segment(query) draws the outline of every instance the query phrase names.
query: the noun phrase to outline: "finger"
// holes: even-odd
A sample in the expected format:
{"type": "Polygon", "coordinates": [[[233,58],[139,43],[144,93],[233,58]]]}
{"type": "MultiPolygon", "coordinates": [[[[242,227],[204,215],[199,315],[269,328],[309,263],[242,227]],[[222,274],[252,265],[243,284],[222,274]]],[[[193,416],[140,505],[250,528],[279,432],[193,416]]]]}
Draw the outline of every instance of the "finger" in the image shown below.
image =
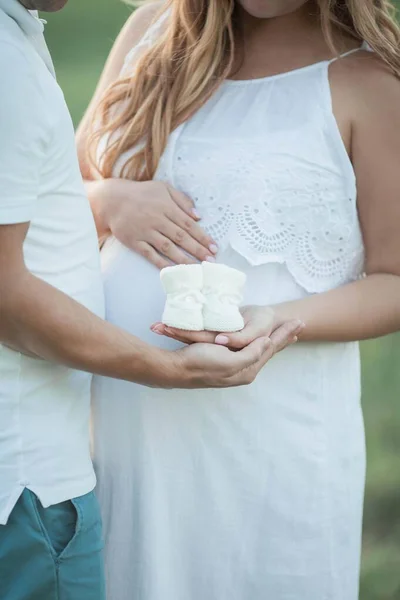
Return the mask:
{"type": "Polygon", "coordinates": [[[211,236],[208,235],[200,225],[190,218],[177,206],[172,205],[171,207],[166,210],[166,216],[176,225],[188,234],[205,248],[209,250],[212,254],[216,254],[218,250],[218,246],[211,236]]]}
{"type": "MultiPolygon", "coordinates": [[[[274,350],[271,340],[267,337],[262,337],[254,340],[247,346],[241,350],[232,354],[235,358],[236,362],[235,366],[237,370],[237,374],[233,378],[239,379],[247,374],[241,374],[240,371],[245,371],[259,365],[259,369],[272,357],[274,350]]],[[[250,383],[247,380],[243,383],[250,383]]]]}
{"type": "Polygon", "coordinates": [[[232,378],[232,385],[245,385],[253,382],[260,371],[273,356],[277,352],[283,349],[289,344],[294,342],[297,336],[304,328],[304,323],[298,320],[294,320],[286,323],[277,329],[271,336],[271,338],[259,338],[250,343],[247,347],[236,353],[236,356],[242,357],[251,350],[252,352],[248,357],[251,361],[242,371],[232,378]]]}
{"type": "Polygon", "coordinates": [[[187,344],[192,343],[214,343],[215,339],[215,333],[204,331],[198,331],[200,332],[182,330],[168,327],[161,323],[157,323],[151,326],[151,330],[155,333],[167,336],[187,344]]]}
{"type": "Polygon", "coordinates": [[[172,240],[162,234],[158,232],[153,232],[151,236],[151,242],[158,252],[170,259],[173,263],[178,264],[193,264],[197,262],[192,257],[188,256],[179,248],[176,245],[172,240]]]}
{"type": "Polygon", "coordinates": [[[171,221],[168,222],[164,223],[160,232],[166,237],[174,242],[178,246],[191,255],[201,261],[215,261],[213,254],[213,250],[215,253],[215,248],[211,249],[212,243],[209,248],[204,246],[197,241],[192,235],[192,234],[186,231],[171,221]]]}
{"type": "Polygon", "coordinates": [[[216,344],[228,346],[235,349],[239,349],[243,348],[248,345],[257,338],[261,337],[260,336],[259,326],[254,322],[249,322],[240,332],[229,334],[222,333],[216,336],[215,341],[216,344]]]}
{"type": "Polygon", "coordinates": [[[284,349],[288,345],[293,343],[298,334],[304,329],[304,325],[301,321],[297,320],[293,320],[285,323],[276,329],[271,335],[271,339],[274,349],[274,353],[279,352],[284,349]]]}
{"type": "Polygon", "coordinates": [[[159,335],[163,335],[163,337],[166,337],[182,343],[188,345],[195,343],[187,339],[184,339],[184,337],[179,335],[180,334],[173,335],[166,331],[165,329],[163,333],[161,333],[158,329],[154,329],[153,332],[159,335]]]}
{"type": "Polygon", "coordinates": [[[189,217],[194,218],[196,221],[201,219],[199,212],[196,209],[193,201],[185,194],[174,188],[168,184],[166,184],[169,193],[171,197],[181,210],[185,212],[189,217]]]}
{"type": "Polygon", "coordinates": [[[257,354],[257,347],[260,349],[258,359],[254,361],[245,368],[233,378],[232,385],[238,386],[239,385],[247,385],[252,383],[255,379],[260,371],[273,356],[275,352],[273,344],[269,338],[263,337],[265,338],[258,338],[245,348],[236,354],[242,355],[250,348],[254,348],[257,354]]]}
{"type": "Polygon", "coordinates": [[[156,266],[160,270],[168,266],[171,266],[171,263],[159,254],[151,245],[146,242],[139,242],[132,245],[132,249],[142,256],[151,263],[156,266]]]}

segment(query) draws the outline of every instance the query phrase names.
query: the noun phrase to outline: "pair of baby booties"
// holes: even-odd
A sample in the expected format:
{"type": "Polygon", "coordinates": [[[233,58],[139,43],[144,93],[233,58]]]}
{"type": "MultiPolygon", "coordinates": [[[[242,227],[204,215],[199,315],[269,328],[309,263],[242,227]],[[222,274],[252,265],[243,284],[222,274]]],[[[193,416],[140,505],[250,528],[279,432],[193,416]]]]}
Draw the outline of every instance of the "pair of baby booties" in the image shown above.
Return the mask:
{"type": "Polygon", "coordinates": [[[247,276],[242,272],[222,264],[203,262],[202,264],[190,265],[180,265],[164,268],[160,275],[162,286],[167,296],[162,322],[167,326],[183,330],[198,331],[233,332],[241,330],[244,326],[243,318],[239,310],[239,306],[242,301],[242,293],[247,276]]]}

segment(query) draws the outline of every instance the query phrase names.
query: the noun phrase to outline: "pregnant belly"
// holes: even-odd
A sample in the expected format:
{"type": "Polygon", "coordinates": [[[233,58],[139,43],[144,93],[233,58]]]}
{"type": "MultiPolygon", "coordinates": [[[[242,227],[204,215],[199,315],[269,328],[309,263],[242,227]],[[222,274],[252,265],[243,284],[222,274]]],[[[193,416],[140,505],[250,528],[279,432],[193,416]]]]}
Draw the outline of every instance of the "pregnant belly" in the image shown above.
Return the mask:
{"type": "Polygon", "coordinates": [[[141,256],[129,250],[113,238],[107,242],[101,254],[103,279],[106,307],[106,320],[120,327],[143,340],[163,348],[172,349],[179,348],[180,344],[152,333],[150,329],[151,324],[161,320],[165,302],[165,296],[160,283],[159,270],[141,256]]]}

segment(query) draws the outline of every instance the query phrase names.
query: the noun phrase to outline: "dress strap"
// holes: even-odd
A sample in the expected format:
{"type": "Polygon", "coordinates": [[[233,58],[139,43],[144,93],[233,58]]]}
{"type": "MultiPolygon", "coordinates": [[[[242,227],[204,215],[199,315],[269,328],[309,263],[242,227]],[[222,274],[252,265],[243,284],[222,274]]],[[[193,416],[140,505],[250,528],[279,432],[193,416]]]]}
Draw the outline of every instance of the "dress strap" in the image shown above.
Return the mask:
{"type": "Polygon", "coordinates": [[[331,64],[336,61],[363,50],[371,50],[366,42],[363,42],[361,46],[358,47],[334,57],[332,60],[328,61],[328,64],[331,64]]]}

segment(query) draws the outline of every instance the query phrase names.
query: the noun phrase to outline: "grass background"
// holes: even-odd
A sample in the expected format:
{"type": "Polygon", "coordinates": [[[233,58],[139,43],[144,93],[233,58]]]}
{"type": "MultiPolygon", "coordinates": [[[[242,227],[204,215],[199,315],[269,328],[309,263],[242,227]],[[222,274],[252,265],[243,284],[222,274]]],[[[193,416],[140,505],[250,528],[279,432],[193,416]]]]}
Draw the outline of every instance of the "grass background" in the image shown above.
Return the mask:
{"type": "MultiPolygon", "coordinates": [[[[365,507],[363,564],[360,600],[400,600],[400,411],[399,402],[400,380],[400,336],[392,336],[383,340],[365,343],[362,347],[363,359],[363,401],[367,438],[368,460],[368,475],[365,507]]],[[[131,10],[118,0],[71,0],[62,13],[48,16],[47,39],[55,61],[59,79],[75,122],[78,122],[89,101],[107,55],[118,32],[131,10]]]]}

